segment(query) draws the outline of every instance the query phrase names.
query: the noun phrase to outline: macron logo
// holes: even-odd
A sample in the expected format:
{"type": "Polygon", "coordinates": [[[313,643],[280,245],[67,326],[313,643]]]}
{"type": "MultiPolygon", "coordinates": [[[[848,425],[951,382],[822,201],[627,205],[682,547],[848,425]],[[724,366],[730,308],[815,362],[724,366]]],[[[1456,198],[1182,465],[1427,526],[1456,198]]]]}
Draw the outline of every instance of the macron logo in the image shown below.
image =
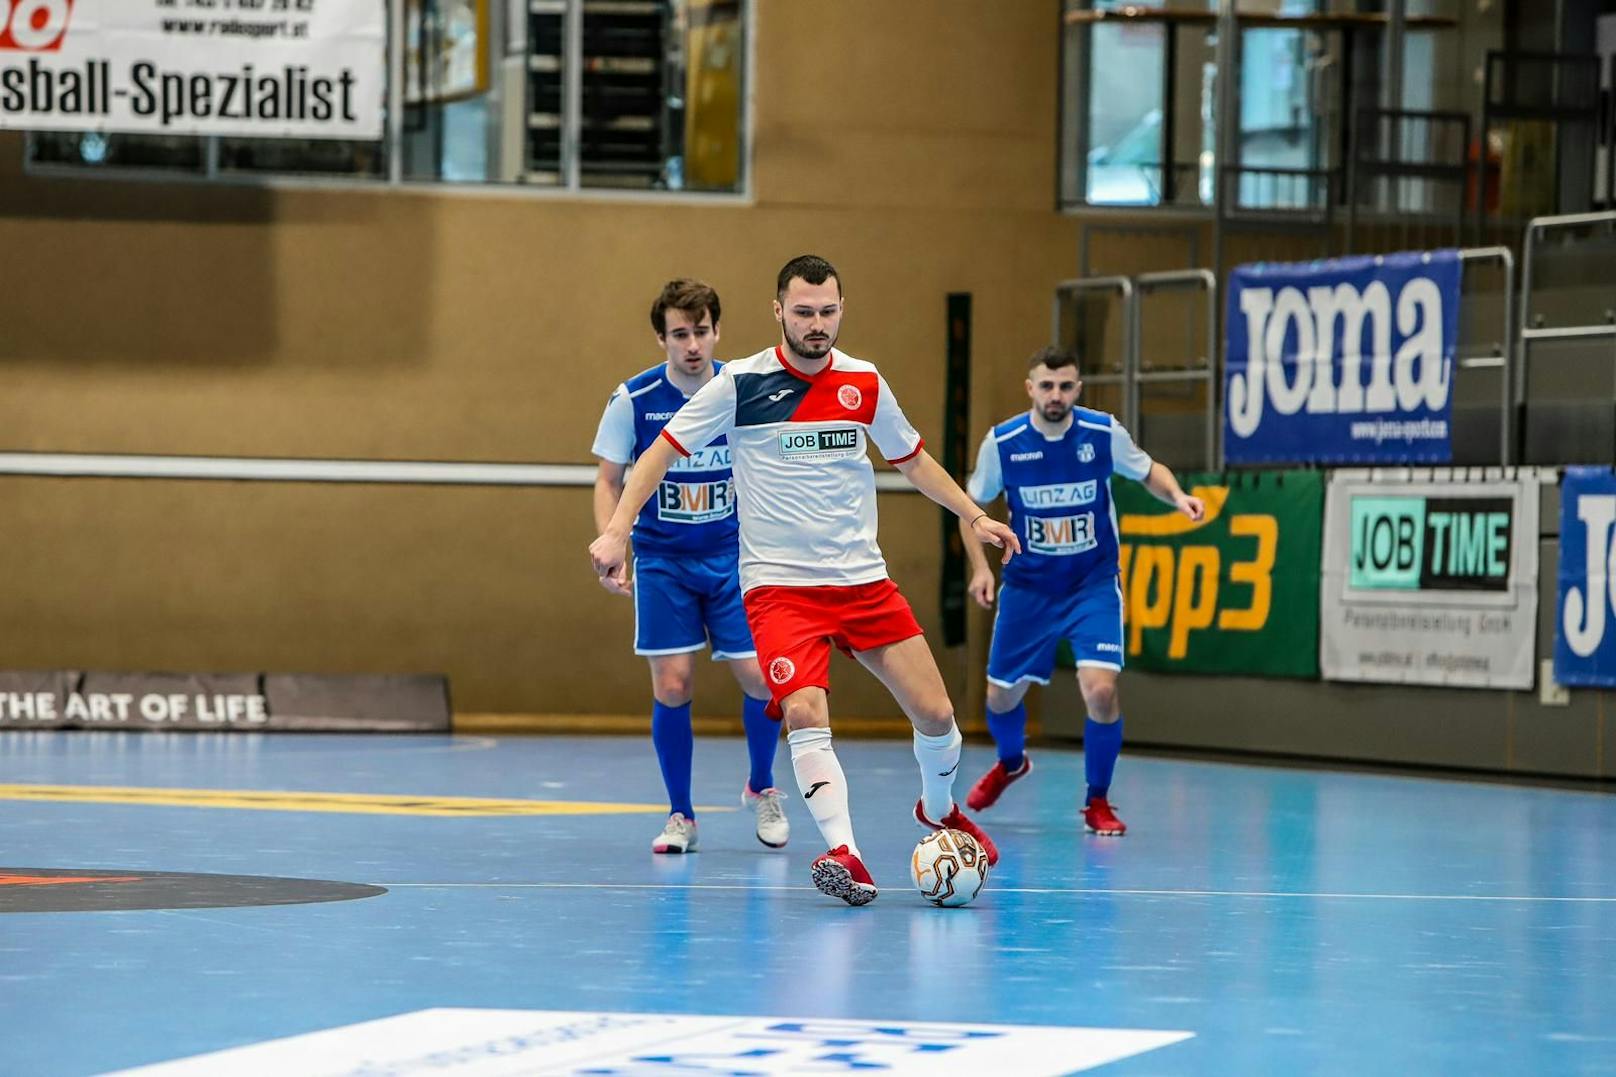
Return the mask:
{"type": "Polygon", "coordinates": [[[768,395],[768,399],[772,402],[779,402],[795,390],[791,388],[787,388],[768,395]]]}
{"type": "Polygon", "coordinates": [[[1011,453],[1010,458],[1011,462],[1020,462],[1032,460],[1042,459],[1044,454],[1041,450],[1038,451],[1011,453]]]}

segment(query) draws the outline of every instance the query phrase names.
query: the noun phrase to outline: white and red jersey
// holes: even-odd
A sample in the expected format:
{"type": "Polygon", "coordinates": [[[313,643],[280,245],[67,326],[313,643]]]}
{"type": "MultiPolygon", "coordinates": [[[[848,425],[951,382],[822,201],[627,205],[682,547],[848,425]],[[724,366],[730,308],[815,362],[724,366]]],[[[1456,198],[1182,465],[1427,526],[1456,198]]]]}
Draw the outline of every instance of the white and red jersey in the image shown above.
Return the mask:
{"type": "Polygon", "coordinates": [[[902,463],[922,451],[922,439],[906,418],[886,382],[873,365],[833,349],[830,363],[812,377],[794,368],[778,346],[742,360],[729,362],[678,411],[661,435],[686,456],[723,434],[729,438],[740,528],[740,579],[743,592],[762,586],[855,586],[888,578],[878,543],[874,470],[867,455],[867,437],[890,463],[902,463]]]}

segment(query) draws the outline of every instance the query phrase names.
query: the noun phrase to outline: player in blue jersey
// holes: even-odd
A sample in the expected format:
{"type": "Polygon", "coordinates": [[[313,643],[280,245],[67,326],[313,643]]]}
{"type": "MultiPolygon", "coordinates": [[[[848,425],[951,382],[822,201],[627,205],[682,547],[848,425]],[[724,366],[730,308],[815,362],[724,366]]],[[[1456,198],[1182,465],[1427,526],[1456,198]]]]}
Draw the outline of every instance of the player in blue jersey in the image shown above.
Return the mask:
{"type": "MultiPolygon", "coordinates": [[[[713,661],[727,661],[744,693],[743,716],[751,768],[741,801],[755,813],[757,839],[771,847],[785,846],[790,831],[772,769],[780,727],[763,713],[770,696],[759,669],[739,587],[737,526],[729,447],[722,438],[674,466],[641,512],[631,532],[637,570],[632,580],[599,577],[607,591],[634,597],[636,618],[635,653],[649,659],[653,688],[652,738],[669,798],[671,815],[651,847],[655,853],[689,853],[697,848],[696,820],[691,798],[693,742],[691,703],[695,653],[711,643],[713,661]]],[[[720,300],[713,288],[692,279],[668,282],[651,308],[651,323],[667,359],[623,382],[609,398],[592,450],[599,461],[593,504],[597,530],[604,530],[621,499],[627,466],[654,443],[669,419],[718,372],[712,353],[719,338],[720,300]]]]}
{"type": "MultiPolygon", "coordinates": [[[[984,437],[967,490],[984,506],[1003,493],[1023,552],[1004,567],[987,668],[987,722],[998,749],[999,761],[973,786],[966,803],[977,812],[992,805],[1011,783],[1031,772],[1032,761],[1025,751],[1025,694],[1030,684],[1048,684],[1061,640],[1068,640],[1075,653],[1079,686],[1088,712],[1084,741],[1087,790],[1083,815],[1087,832],[1120,837],[1126,830],[1107,797],[1122,740],[1122,718],[1116,684],[1124,663],[1123,606],[1119,580],[1119,543],[1109,484],[1113,473],[1141,482],[1150,492],[1194,521],[1202,518],[1203,502],[1183,491],[1170,469],[1146,455],[1112,416],[1075,405],[1082,387],[1075,353],[1044,347],[1029,359],[1026,388],[1033,407],[997,425],[984,437]]],[[[985,609],[994,602],[994,579],[979,542],[968,533],[965,548],[973,566],[968,592],[985,609]]]]}

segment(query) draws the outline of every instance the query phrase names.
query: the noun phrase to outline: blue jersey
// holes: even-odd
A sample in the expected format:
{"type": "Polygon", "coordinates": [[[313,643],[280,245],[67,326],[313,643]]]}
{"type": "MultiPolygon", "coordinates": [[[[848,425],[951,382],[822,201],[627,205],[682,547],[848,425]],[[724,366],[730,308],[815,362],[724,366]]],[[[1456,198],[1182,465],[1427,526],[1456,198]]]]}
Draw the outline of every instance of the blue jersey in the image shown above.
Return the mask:
{"type": "Polygon", "coordinates": [[[1114,580],[1118,572],[1118,535],[1109,484],[1113,472],[1139,481],[1148,475],[1153,462],[1109,414],[1076,407],[1065,432],[1051,439],[1039,431],[1026,413],[997,424],[983,440],[967,491],[982,504],[1004,492],[1023,551],[1004,568],[1003,581],[1020,586],[1066,590],[1114,580]]]}
{"type": "MultiPolygon", "coordinates": [[[[730,452],[725,438],[720,437],[703,448],[675,462],[658,489],[639,514],[631,536],[637,555],[663,556],[737,554],[737,529],[730,452]]],[[[631,464],[656,440],[666,423],[690,399],[668,380],[666,365],[661,363],[628,379],[611,395],[602,418],[592,451],[597,457],[619,464],[631,464]]],[[[723,366],[714,362],[715,372],[723,366]]]]}

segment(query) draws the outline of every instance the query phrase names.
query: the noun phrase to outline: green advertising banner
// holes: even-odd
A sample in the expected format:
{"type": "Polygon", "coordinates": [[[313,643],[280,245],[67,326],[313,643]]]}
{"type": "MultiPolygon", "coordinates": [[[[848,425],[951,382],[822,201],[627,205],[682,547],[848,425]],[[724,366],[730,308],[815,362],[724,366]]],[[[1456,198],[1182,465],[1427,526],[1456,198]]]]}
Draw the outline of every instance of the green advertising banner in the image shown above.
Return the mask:
{"type": "Polygon", "coordinates": [[[1138,483],[1118,478],[1112,482],[1120,535],[1127,663],[1134,668],[1156,671],[1311,678],[1318,677],[1319,599],[1324,482],[1321,471],[1296,470],[1271,472],[1188,473],[1178,476],[1183,487],[1206,502],[1205,518],[1195,523],[1158,501],[1138,483]]]}

